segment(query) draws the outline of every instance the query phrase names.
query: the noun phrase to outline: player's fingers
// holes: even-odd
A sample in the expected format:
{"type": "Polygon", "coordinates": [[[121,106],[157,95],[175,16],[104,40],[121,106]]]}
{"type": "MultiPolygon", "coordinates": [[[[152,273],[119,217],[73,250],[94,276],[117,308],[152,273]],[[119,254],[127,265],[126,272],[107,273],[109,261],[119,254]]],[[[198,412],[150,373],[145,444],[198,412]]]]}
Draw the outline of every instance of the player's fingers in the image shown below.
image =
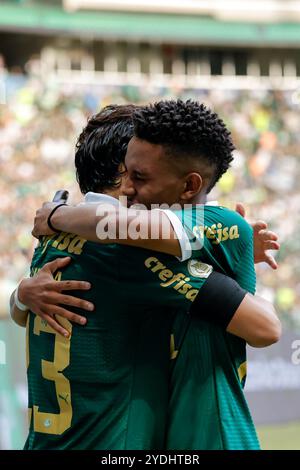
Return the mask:
{"type": "Polygon", "coordinates": [[[267,229],[267,223],[263,221],[260,220],[258,221],[253,224],[252,225],[253,229],[255,232],[259,232],[264,229],[267,229]]]}
{"type": "Polygon", "coordinates": [[[276,268],[277,270],[278,266],[277,262],[276,262],[274,257],[270,254],[267,254],[266,252],[265,257],[265,261],[271,268],[275,270],[276,268]]]}
{"type": "Polygon", "coordinates": [[[51,273],[52,274],[59,269],[63,268],[69,264],[71,260],[71,257],[65,257],[61,258],[57,258],[54,260],[45,264],[42,269],[44,271],[50,271],[51,273]]]}
{"type": "Polygon", "coordinates": [[[50,206],[48,207],[52,206],[55,207],[55,205],[59,204],[57,203],[53,203],[53,200],[52,202],[48,201],[46,201],[42,204],[42,208],[50,206]]]}
{"type": "Polygon", "coordinates": [[[52,309],[51,309],[54,314],[54,315],[58,315],[64,318],[65,318],[71,322],[76,323],[81,325],[85,325],[87,323],[87,319],[84,317],[76,314],[72,312],[67,310],[60,306],[52,306],[52,309]]]}
{"type": "Polygon", "coordinates": [[[278,242],[270,240],[268,240],[264,242],[264,250],[279,250],[280,248],[280,244],[278,242]]]}
{"type": "Polygon", "coordinates": [[[244,205],[241,203],[236,203],[235,211],[239,213],[242,217],[245,217],[246,211],[244,205]]]}
{"type": "Polygon", "coordinates": [[[54,317],[48,314],[44,313],[45,314],[40,315],[53,329],[54,330],[61,335],[67,338],[70,336],[70,332],[63,327],[54,317]]]}
{"type": "Polygon", "coordinates": [[[34,226],[31,233],[33,237],[37,238],[38,240],[39,236],[38,231],[37,233],[35,226],[36,228],[36,223],[34,219],[34,226]]]}
{"type": "Polygon", "coordinates": [[[55,281],[53,284],[53,290],[60,292],[68,290],[88,290],[91,288],[91,284],[89,282],[83,281],[65,280],[67,281],[55,281]]]}
{"type": "Polygon", "coordinates": [[[57,294],[56,301],[55,303],[65,305],[71,306],[83,309],[83,310],[92,311],[94,310],[94,304],[85,300],[76,297],[63,294],[57,294]]]}
{"type": "Polygon", "coordinates": [[[277,241],[278,239],[278,235],[276,233],[269,230],[260,230],[259,232],[259,236],[261,240],[265,241],[270,240],[277,241]]]}

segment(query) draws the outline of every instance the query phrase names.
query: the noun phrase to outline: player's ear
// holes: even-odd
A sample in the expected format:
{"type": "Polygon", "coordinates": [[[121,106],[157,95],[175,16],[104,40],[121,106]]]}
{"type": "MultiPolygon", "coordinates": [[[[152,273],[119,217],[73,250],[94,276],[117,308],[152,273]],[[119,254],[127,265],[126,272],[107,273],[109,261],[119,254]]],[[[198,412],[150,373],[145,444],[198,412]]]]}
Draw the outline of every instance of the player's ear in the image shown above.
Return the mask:
{"type": "Polygon", "coordinates": [[[185,201],[188,201],[192,199],[198,194],[200,193],[203,188],[203,180],[200,174],[195,172],[186,175],[184,185],[184,190],[182,194],[181,195],[181,199],[185,201]]]}

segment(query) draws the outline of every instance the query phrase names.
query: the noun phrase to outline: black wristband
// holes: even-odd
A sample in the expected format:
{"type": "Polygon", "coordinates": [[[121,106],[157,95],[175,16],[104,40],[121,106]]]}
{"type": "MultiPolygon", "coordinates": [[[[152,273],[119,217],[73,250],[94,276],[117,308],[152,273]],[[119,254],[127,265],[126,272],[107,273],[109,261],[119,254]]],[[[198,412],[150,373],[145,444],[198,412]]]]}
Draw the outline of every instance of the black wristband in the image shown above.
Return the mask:
{"type": "Polygon", "coordinates": [[[214,271],[208,278],[203,286],[200,290],[190,309],[190,313],[201,319],[218,325],[226,329],[239,306],[247,293],[247,291],[241,288],[237,282],[231,278],[223,274],[214,271]]]}
{"type": "Polygon", "coordinates": [[[53,231],[57,233],[60,233],[61,231],[54,228],[51,222],[51,218],[57,209],[62,206],[67,206],[67,204],[65,203],[61,203],[54,207],[50,214],[49,215],[47,220],[47,224],[49,228],[53,231]]]}

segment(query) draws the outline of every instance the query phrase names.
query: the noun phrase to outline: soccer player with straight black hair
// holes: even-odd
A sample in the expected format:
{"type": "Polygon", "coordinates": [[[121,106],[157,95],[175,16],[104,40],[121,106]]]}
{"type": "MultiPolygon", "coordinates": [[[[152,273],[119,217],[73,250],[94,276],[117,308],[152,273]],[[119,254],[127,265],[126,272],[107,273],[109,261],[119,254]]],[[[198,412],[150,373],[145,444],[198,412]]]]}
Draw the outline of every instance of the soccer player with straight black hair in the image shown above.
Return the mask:
{"type": "MultiPolygon", "coordinates": [[[[207,279],[189,276],[189,284],[185,280],[188,274],[186,266],[181,265],[172,257],[160,254],[160,258],[172,274],[174,282],[164,288],[150,269],[153,253],[145,250],[109,245],[100,250],[98,246],[70,233],[61,232],[42,239],[35,251],[31,266],[31,274],[38,273],[33,278],[23,282],[33,303],[32,312],[22,311],[22,284],[12,299],[13,318],[21,325],[27,324],[27,350],[30,429],[24,449],[163,449],[168,406],[170,338],[175,314],[179,309],[186,311],[207,279]],[[71,305],[82,309],[96,306],[96,311],[89,314],[86,326],[82,328],[80,310],[68,317],[64,305],[71,305]],[[64,290],[84,288],[83,279],[91,284],[91,290],[81,300],[64,294],[64,290]],[[61,336],[54,328],[57,319],[68,332],[68,336],[61,336]],[[55,273],[55,282],[49,281],[52,272],[55,273]],[[40,308],[41,297],[47,299],[40,308]],[[51,315],[46,313],[51,305],[51,315]],[[72,325],[69,319],[77,321],[72,325]]],[[[132,135],[132,106],[110,106],[91,119],[79,138],[75,159],[78,180],[87,202],[104,202],[117,205],[118,201],[115,197],[120,189],[122,176],[122,166],[128,141],[132,135]]],[[[246,295],[241,291],[239,302],[246,295]]]]}
{"type": "MultiPolygon", "coordinates": [[[[254,345],[265,345],[262,324],[256,323],[255,328],[251,329],[251,315],[235,329],[241,317],[238,313],[229,320],[224,307],[221,313],[216,294],[214,304],[208,304],[202,318],[219,323],[219,327],[208,325],[207,322],[178,314],[174,326],[172,357],[175,361],[171,380],[172,386],[166,448],[257,448],[258,444],[239,378],[244,380],[244,343],[231,335],[225,334],[225,329],[246,339],[254,345]],[[228,408],[222,394],[223,388],[228,395],[228,408]],[[229,420],[226,430],[222,422],[222,416],[229,420]],[[179,430],[180,423],[186,424],[188,429],[184,426],[179,430]],[[177,343],[182,345],[178,355],[177,343]]],[[[130,142],[126,158],[129,178],[125,192],[130,193],[132,202],[154,203],[158,202],[194,202],[198,197],[203,202],[205,195],[229,165],[233,148],[229,133],[218,117],[197,103],[165,102],[143,108],[134,112],[135,136],[130,142]],[[173,131],[176,136],[172,142],[170,136],[173,131]],[[221,148],[225,146],[223,162],[221,148]],[[150,129],[146,134],[147,122],[150,129]],[[169,196],[173,190],[175,197],[169,196]]],[[[249,266],[249,280],[239,273],[242,254],[246,253],[245,264],[247,273],[247,257],[253,257],[252,232],[244,221],[238,215],[223,208],[208,207],[204,209],[205,223],[210,225],[197,228],[199,238],[205,238],[202,251],[197,248],[196,259],[201,260],[208,258],[220,269],[231,274],[251,290],[253,267],[249,266]],[[224,230],[218,232],[214,224],[223,224],[224,230]]],[[[52,222],[56,228],[72,224],[72,230],[94,239],[90,222],[94,209],[82,208],[62,208],[53,215],[52,222]],[[68,214],[68,221],[63,221],[62,214],[68,214]],[[80,227],[78,227],[78,214],[80,214],[80,227]]],[[[186,254],[176,239],[171,241],[159,240],[161,247],[156,240],[128,240],[124,242],[163,250],[186,258],[186,254]]],[[[266,322],[270,327],[271,335],[275,341],[278,335],[278,320],[264,315],[266,322]]],[[[195,206],[186,216],[191,225],[199,207],[195,206]]],[[[203,266],[189,264],[189,273],[201,273],[203,266]]],[[[173,225],[175,232],[178,228],[177,215],[166,213],[173,225]]],[[[221,291],[216,293],[226,302],[226,286],[220,282],[221,291]]],[[[152,272],[161,270],[157,259],[151,259],[152,272]]],[[[186,231],[189,236],[192,227],[187,224],[186,231]]]]}
{"type": "Polygon", "coordinates": [[[75,159],[76,175],[79,186],[83,195],[89,192],[102,193],[109,191],[110,195],[114,195],[114,188],[119,196],[119,192],[121,177],[124,172],[124,161],[129,141],[133,135],[133,125],[132,116],[137,107],[130,104],[120,106],[112,105],[106,107],[100,112],[89,119],[87,124],[79,136],[76,145],[75,159]]]}

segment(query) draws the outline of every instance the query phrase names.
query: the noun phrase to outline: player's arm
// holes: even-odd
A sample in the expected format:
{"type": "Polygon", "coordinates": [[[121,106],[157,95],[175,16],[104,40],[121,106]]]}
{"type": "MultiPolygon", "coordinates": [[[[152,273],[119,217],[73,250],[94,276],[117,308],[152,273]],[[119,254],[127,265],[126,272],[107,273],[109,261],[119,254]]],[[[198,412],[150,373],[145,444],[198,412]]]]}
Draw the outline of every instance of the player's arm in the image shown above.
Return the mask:
{"type": "Polygon", "coordinates": [[[86,323],[86,318],[70,311],[64,306],[70,306],[80,308],[84,310],[92,311],[95,307],[92,303],[70,295],[66,295],[65,291],[72,290],[87,290],[91,288],[90,283],[82,281],[55,281],[53,275],[57,270],[65,267],[70,261],[69,257],[57,259],[44,265],[36,275],[30,278],[24,279],[20,282],[17,292],[13,292],[10,299],[10,313],[14,322],[21,326],[26,326],[27,317],[29,310],[42,318],[56,331],[64,336],[69,336],[69,332],[59,324],[59,320],[55,316],[61,316],[75,323],[83,325],[86,323]]]}
{"type": "MultiPolygon", "coordinates": [[[[120,211],[114,207],[111,211],[101,210],[102,205],[86,204],[78,207],[64,206],[60,207],[51,217],[51,224],[55,229],[76,234],[88,240],[100,243],[116,243],[130,245],[174,255],[182,259],[187,259],[182,247],[184,243],[188,242],[183,225],[179,221],[176,216],[170,220],[171,211],[168,211],[168,215],[162,211],[137,211],[124,209],[120,211]],[[136,220],[147,229],[146,237],[131,236],[136,232],[131,230],[136,220]],[[107,226],[113,228],[109,238],[101,238],[101,229],[107,226]],[[157,213],[161,214],[158,219],[157,213]],[[152,237],[155,232],[155,238],[152,237]]],[[[277,267],[275,260],[267,251],[272,250],[279,250],[277,235],[267,229],[267,224],[263,222],[253,223],[254,251],[254,261],[259,262],[266,261],[273,269],[277,267]]],[[[48,235],[53,233],[47,222],[49,216],[56,204],[46,203],[36,214],[34,226],[32,234],[37,237],[41,235],[48,235]]]]}
{"type": "Polygon", "coordinates": [[[24,327],[26,326],[26,324],[28,313],[28,308],[24,304],[24,308],[19,299],[18,291],[16,288],[12,293],[10,299],[10,314],[13,321],[18,325],[24,327]],[[21,308],[18,308],[17,304],[21,306],[21,308]],[[16,297],[17,295],[17,299],[16,301],[16,297]]]}
{"type": "Polygon", "coordinates": [[[226,330],[230,333],[245,339],[248,344],[253,347],[265,347],[273,344],[279,341],[282,332],[281,323],[277,316],[273,304],[266,300],[258,296],[247,293],[247,294],[237,310],[231,321],[228,325],[226,330]]]}
{"type": "Polygon", "coordinates": [[[140,305],[151,306],[155,309],[156,305],[171,309],[185,309],[202,320],[218,325],[228,332],[243,339],[250,345],[254,347],[261,347],[268,346],[279,340],[281,328],[273,306],[265,300],[247,293],[246,289],[241,288],[237,282],[226,275],[213,271],[209,265],[204,265],[193,275],[188,263],[179,263],[172,257],[163,255],[151,256],[145,252],[146,260],[137,254],[133,262],[132,251],[120,246],[119,265],[119,272],[122,290],[119,294],[124,297],[124,303],[133,284],[135,288],[135,301],[140,305]]]}
{"type": "Polygon", "coordinates": [[[245,340],[250,346],[257,347],[266,347],[278,341],[281,335],[281,324],[276,314],[274,307],[271,303],[260,297],[251,295],[245,290],[241,288],[237,282],[229,277],[214,271],[209,277],[198,294],[191,307],[191,314],[197,315],[204,320],[214,323],[224,328],[228,332],[245,340]]]}
{"type": "MultiPolygon", "coordinates": [[[[86,204],[75,207],[69,206],[62,206],[57,209],[51,217],[51,226],[58,231],[63,231],[77,234],[90,241],[101,243],[115,243],[138,247],[157,251],[176,256],[181,256],[181,249],[179,241],[171,223],[166,214],[162,211],[153,211],[128,209],[122,208],[121,210],[114,206],[110,206],[101,204],[86,204]],[[143,238],[137,237],[135,228],[138,225],[143,227],[143,238]]],[[[49,215],[55,206],[53,203],[46,203],[36,213],[32,234],[37,238],[42,234],[52,234],[53,232],[47,223],[49,215]]]]}

